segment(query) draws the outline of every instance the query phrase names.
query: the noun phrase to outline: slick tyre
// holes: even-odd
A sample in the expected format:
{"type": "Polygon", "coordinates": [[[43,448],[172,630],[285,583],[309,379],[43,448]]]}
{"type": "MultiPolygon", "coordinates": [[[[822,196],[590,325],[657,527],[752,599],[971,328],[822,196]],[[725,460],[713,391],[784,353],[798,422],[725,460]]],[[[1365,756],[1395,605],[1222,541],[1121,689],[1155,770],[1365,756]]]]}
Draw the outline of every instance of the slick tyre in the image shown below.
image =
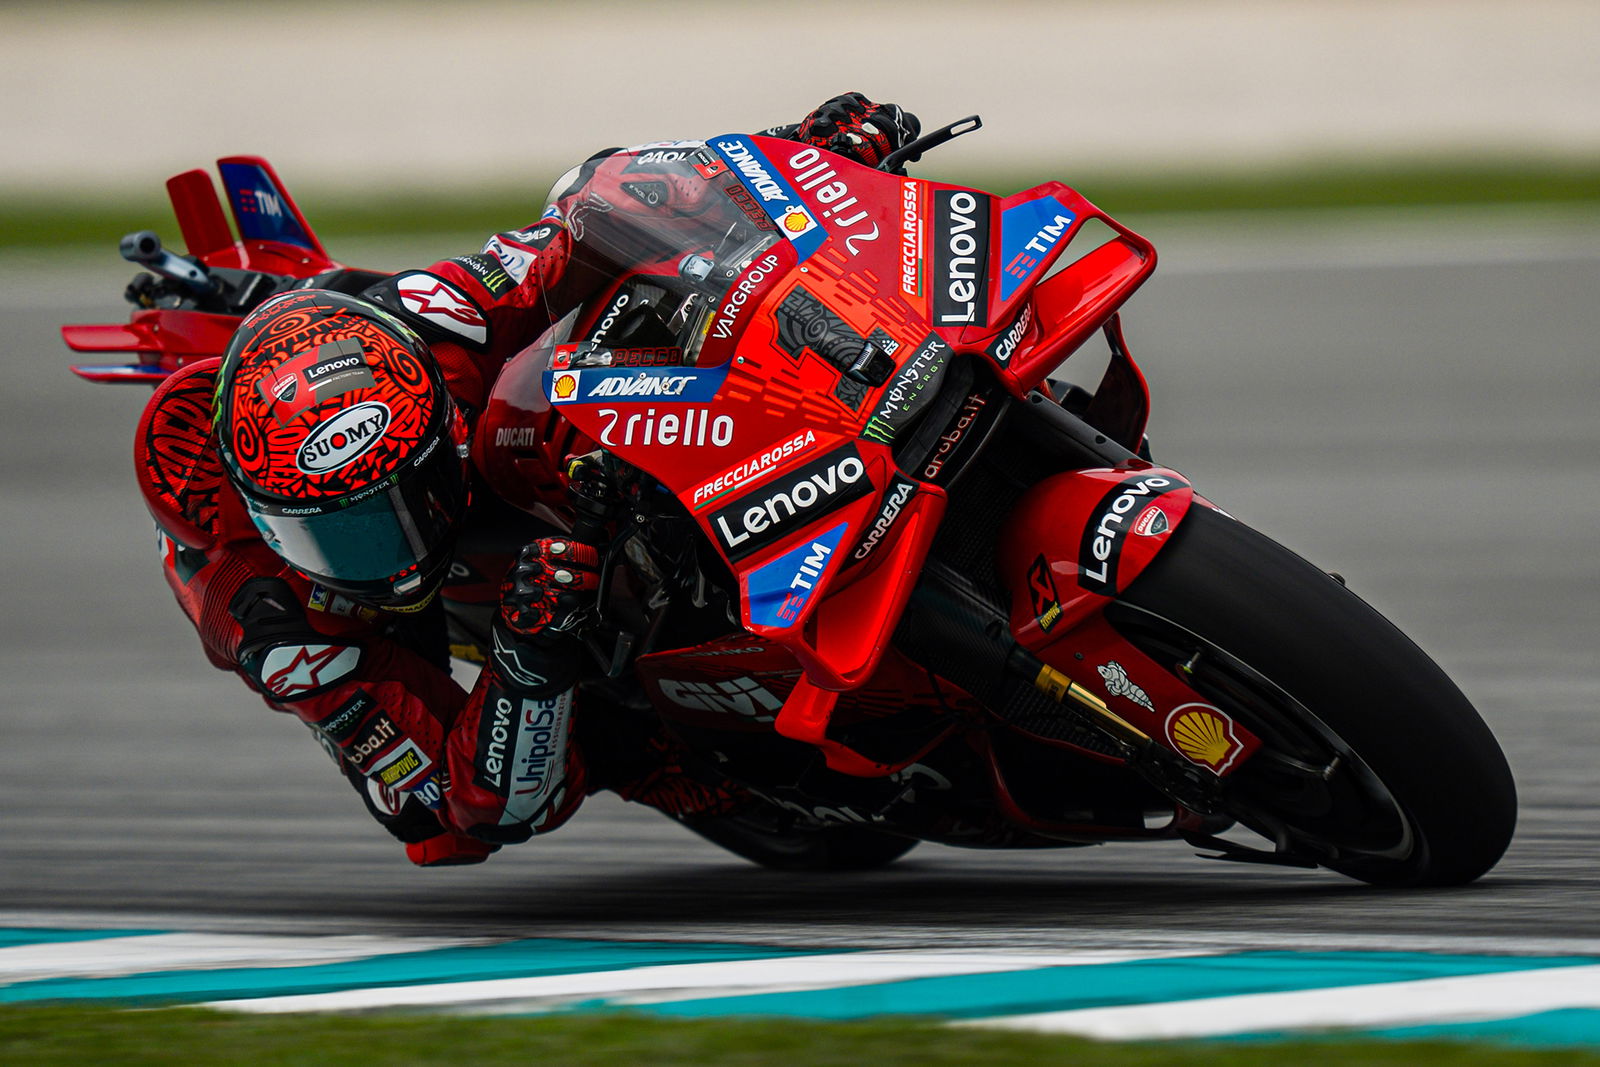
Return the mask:
{"type": "Polygon", "coordinates": [[[1414,643],[1342,584],[1266,537],[1215,510],[1196,505],[1155,560],[1107,610],[1107,617],[1134,645],[1191,683],[1204,697],[1262,738],[1264,746],[1225,780],[1228,813],[1289,852],[1368,883],[1390,886],[1449,886],[1473,881],[1497,863],[1512,837],[1516,816],[1515,786],[1496,739],[1458,688],[1414,643]]]}
{"type": "Polygon", "coordinates": [[[812,828],[788,826],[778,814],[753,811],[723,816],[681,816],[679,821],[700,836],[745,859],[771,869],[789,871],[863,871],[887,866],[915,847],[918,841],[850,826],[833,826],[812,828]]]}

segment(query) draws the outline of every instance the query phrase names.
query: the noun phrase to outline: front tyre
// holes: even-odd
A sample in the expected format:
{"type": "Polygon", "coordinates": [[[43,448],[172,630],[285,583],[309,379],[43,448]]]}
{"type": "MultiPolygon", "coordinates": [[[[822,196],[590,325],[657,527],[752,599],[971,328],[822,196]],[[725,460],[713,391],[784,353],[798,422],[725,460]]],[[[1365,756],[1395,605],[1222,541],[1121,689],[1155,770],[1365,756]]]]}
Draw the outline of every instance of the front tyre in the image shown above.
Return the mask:
{"type": "Polygon", "coordinates": [[[1107,617],[1125,637],[1263,739],[1263,747],[1225,781],[1228,813],[1283,849],[1370,884],[1441,887],[1471,882],[1496,864],[1511,839],[1516,817],[1515,785],[1499,745],[1471,705],[1445,674],[1401,632],[1337,581],[1271,540],[1211,508],[1195,506],[1156,559],[1107,610],[1107,617]]]}

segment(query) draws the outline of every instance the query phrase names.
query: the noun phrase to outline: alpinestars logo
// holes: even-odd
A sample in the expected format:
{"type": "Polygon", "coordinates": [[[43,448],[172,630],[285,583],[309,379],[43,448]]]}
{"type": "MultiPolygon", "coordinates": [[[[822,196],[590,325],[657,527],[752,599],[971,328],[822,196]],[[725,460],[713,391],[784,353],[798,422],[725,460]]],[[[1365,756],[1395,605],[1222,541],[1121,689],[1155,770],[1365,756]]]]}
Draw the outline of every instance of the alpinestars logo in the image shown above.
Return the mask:
{"type": "Polygon", "coordinates": [[[260,673],[264,687],[280,700],[291,700],[310,695],[335,683],[354,671],[359,661],[360,652],[358,648],[340,645],[281,645],[270,649],[262,659],[260,673]]]}
{"type": "Polygon", "coordinates": [[[408,311],[438,327],[466,338],[476,344],[484,344],[487,338],[488,325],[478,307],[460,292],[440,279],[424,273],[411,273],[398,280],[396,288],[403,305],[408,311]]]}
{"type": "Polygon", "coordinates": [[[870,492],[873,487],[860,457],[853,445],[847,445],[784,477],[769,483],[710,516],[712,530],[730,559],[741,559],[777,541],[789,533],[870,492]]]}

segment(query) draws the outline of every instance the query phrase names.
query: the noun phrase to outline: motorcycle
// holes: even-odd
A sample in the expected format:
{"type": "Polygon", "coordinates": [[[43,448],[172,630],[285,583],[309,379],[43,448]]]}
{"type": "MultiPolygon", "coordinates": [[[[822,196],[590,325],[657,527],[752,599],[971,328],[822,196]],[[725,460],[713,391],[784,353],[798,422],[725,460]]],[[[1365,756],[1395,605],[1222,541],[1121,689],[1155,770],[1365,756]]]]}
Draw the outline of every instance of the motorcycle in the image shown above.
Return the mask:
{"type": "MultiPolygon", "coordinates": [[[[1153,245],[1056,180],[1005,197],[896,173],[903,163],[981,125],[975,115],[929,134],[871,169],[807,145],[745,134],[628,149],[685,182],[710,183],[719,209],[691,218],[628,217],[604,201],[550,208],[540,225],[567,227],[580,260],[608,281],[502,369],[471,445],[474,466],[503,501],[604,547],[603,580],[584,635],[603,673],[582,700],[666,726],[699,766],[749,798],[733,814],[681,816],[687,828],[747,859],[780,869],[835,870],[882,867],[924,840],[977,848],[1063,847],[1132,840],[1182,840],[1212,859],[1329,869],[1380,885],[1453,885],[1475,880],[1499,860],[1515,828],[1515,786],[1496,740],[1458,688],[1420,649],[1333,576],[1232,518],[1150,454],[1145,435],[1149,390],[1123,339],[1119,310],[1157,266],[1153,245]],[[1098,335],[1107,364],[1093,392],[1051,377],[1098,335]],[[570,509],[550,508],[552,486],[570,490],[570,509]]],[[[208,173],[194,169],[167,184],[189,254],[172,254],[148,231],[123,239],[123,255],[151,270],[128,289],[138,309],[128,324],[63,327],[73,350],[135,352],[133,365],[73,368],[89,380],[155,383],[181,365],[222,352],[240,316],[272,293],[305,278],[355,291],[381,276],[332,261],[269,164],[252,156],[218,161],[238,237],[230,229],[208,173]]],[[[482,656],[484,621],[458,604],[452,642],[458,654],[482,656]]]]}

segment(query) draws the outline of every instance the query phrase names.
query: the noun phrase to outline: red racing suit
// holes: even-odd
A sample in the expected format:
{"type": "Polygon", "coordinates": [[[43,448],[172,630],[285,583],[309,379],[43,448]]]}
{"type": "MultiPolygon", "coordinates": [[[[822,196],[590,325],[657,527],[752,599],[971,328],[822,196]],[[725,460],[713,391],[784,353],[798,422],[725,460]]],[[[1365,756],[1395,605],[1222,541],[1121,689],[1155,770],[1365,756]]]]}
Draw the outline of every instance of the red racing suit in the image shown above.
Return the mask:
{"type": "MultiPolygon", "coordinates": [[[[409,858],[421,865],[480,861],[501,844],[553,829],[569,819],[591,787],[604,785],[677,814],[726,810],[732,791],[685,782],[661,738],[639,738],[639,747],[654,747],[650,774],[593,782],[573,730],[573,690],[551,691],[520,664],[515,646],[491,654],[470,694],[451,679],[444,617],[437,601],[410,613],[374,610],[324,589],[293,570],[263,543],[222,469],[211,412],[219,363],[211,361],[188,366],[160,386],[141,419],[135,449],[142,489],[159,525],[166,577],[216,667],[237,672],[274,708],[304,721],[365,799],[370,812],[406,845],[409,858]]],[[[607,280],[572,258],[575,237],[613,212],[650,212],[687,218],[706,208],[707,187],[675,172],[641,173],[640,157],[602,153],[583,165],[539,222],[492,236],[482,250],[384,279],[361,294],[406,319],[425,338],[469,427],[474,425],[500,366],[607,280]]],[[[530,517],[523,541],[545,534],[530,517]]]]}

